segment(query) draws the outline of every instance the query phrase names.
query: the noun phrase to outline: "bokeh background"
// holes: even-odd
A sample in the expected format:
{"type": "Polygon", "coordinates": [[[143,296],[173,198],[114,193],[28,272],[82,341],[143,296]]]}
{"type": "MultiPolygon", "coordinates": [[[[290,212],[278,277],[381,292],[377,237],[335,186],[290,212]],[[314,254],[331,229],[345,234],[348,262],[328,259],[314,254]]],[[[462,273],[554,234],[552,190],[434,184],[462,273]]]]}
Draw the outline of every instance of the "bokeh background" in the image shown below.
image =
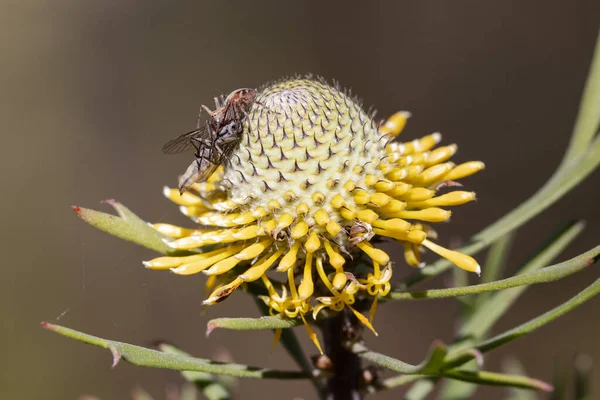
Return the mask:
{"type": "MultiPolygon", "coordinates": [[[[203,277],[182,277],[144,270],[140,261],[154,257],[149,251],[104,235],[78,220],[69,207],[73,204],[110,211],[100,200],[115,197],[148,221],[187,222],[160,193],[164,184],[176,185],[176,177],[189,163],[189,157],[165,157],[159,149],[166,140],[193,127],[199,105],[239,87],[253,87],[291,74],[312,72],[350,87],[383,117],[403,108],[414,114],[402,138],[412,138],[440,130],[448,143],[460,144],[457,161],[484,160],[488,169],[465,182],[478,193],[479,201],[456,210],[452,223],[439,227],[443,245],[468,238],[527,198],[549,177],[564,152],[574,120],[600,22],[600,3],[593,1],[338,2],[98,1],[2,1],[0,17],[0,118],[2,134],[2,272],[0,293],[2,354],[0,397],[15,399],[76,399],[87,392],[103,399],[128,399],[133,388],[140,385],[160,400],[167,385],[181,381],[177,372],[137,368],[124,363],[111,371],[109,353],[45,332],[38,324],[44,319],[101,336],[147,346],[155,339],[168,339],[198,356],[210,357],[226,349],[237,362],[273,367],[294,367],[281,346],[271,352],[271,334],[217,331],[208,340],[204,334],[206,322],[216,316],[259,315],[243,292],[204,312],[201,305],[203,277]]],[[[587,352],[600,362],[600,298],[596,298],[563,318],[487,357],[487,368],[497,371],[506,355],[518,355],[530,375],[549,380],[555,363],[567,368],[577,352],[587,352]]],[[[457,309],[455,301],[439,301],[390,304],[382,307],[375,322],[381,337],[366,336],[369,346],[411,363],[420,362],[432,340],[451,341],[457,309]]],[[[586,232],[559,259],[566,259],[600,243],[599,172],[519,231],[508,265],[508,274],[547,236],[575,217],[589,221],[586,232]]],[[[502,331],[560,303],[599,276],[596,267],[560,282],[532,287],[493,331],[502,331]]],[[[311,385],[300,382],[240,380],[239,399],[313,399],[311,385]]],[[[500,399],[507,393],[501,388],[482,388],[475,398],[500,399]]],[[[600,370],[594,372],[596,396],[600,396],[600,370]]],[[[411,271],[398,262],[395,279],[411,271]]],[[[308,353],[315,353],[302,331],[298,332],[308,353]]],[[[394,400],[403,392],[399,389],[379,397],[394,400]]],[[[444,278],[431,283],[443,287],[444,278]]]]}

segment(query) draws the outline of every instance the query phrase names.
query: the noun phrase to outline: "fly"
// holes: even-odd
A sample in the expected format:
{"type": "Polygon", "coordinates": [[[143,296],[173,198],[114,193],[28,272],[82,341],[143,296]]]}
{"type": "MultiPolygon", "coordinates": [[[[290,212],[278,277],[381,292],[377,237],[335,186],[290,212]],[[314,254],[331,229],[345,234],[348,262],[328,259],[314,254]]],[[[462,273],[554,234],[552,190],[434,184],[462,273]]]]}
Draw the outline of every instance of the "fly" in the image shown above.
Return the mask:
{"type": "Polygon", "coordinates": [[[217,168],[225,162],[239,144],[241,140],[243,129],[243,120],[255,100],[256,94],[256,89],[243,88],[235,90],[224,99],[223,96],[215,98],[215,111],[211,110],[205,106],[201,107],[211,116],[201,127],[199,117],[195,130],[183,134],[167,142],[162,149],[165,154],[176,154],[188,150],[195,149],[195,159],[180,179],[179,184],[180,193],[187,191],[192,184],[206,181],[214,172],[217,168]]]}

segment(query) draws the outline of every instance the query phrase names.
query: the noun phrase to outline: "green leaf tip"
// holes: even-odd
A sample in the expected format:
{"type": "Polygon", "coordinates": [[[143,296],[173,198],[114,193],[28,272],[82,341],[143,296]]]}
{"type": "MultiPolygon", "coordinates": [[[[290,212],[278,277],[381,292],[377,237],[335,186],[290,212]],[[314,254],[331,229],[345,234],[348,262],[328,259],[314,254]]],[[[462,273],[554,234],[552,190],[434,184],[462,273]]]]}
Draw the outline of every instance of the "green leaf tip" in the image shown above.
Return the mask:
{"type": "Polygon", "coordinates": [[[111,235],[137,244],[163,254],[172,254],[176,252],[167,245],[164,241],[170,238],[160,233],[118,201],[111,199],[100,202],[103,204],[107,204],[114,208],[118,215],[113,215],[77,206],[72,206],[73,211],[83,220],[87,223],[111,235]]]}

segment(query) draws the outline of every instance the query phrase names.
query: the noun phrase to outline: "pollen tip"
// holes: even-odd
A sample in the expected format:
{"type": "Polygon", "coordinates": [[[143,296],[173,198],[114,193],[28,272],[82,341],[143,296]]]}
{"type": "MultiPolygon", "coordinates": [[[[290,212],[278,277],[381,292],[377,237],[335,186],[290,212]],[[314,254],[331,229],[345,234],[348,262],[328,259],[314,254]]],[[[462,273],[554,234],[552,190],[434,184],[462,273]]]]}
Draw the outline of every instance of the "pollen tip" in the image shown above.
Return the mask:
{"type": "Polygon", "coordinates": [[[442,137],[441,133],[440,132],[436,132],[431,135],[435,142],[438,143],[441,141],[442,137]]]}
{"type": "Polygon", "coordinates": [[[148,261],[142,261],[142,265],[143,264],[145,268],[149,268],[150,266],[150,262],[148,261]]]}
{"type": "Polygon", "coordinates": [[[169,197],[170,195],[170,188],[168,186],[164,186],[163,189],[163,194],[165,197],[169,197]]]}
{"type": "Polygon", "coordinates": [[[481,275],[481,268],[479,264],[478,263],[474,272],[480,277],[481,275]]]}

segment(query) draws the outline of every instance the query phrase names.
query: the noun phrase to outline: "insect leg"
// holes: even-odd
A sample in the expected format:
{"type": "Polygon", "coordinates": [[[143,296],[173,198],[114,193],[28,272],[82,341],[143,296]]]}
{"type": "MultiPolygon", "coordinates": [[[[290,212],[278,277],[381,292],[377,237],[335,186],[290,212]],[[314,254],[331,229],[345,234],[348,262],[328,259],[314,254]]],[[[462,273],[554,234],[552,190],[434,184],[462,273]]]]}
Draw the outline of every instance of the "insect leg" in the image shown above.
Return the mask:
{"type": "Polygon", "coordinates": [[[204,105],[203,106],[202,104],[201,109],[203,109],[210,115],[212,115],[213,112],[208,107],[204,105]]]}

